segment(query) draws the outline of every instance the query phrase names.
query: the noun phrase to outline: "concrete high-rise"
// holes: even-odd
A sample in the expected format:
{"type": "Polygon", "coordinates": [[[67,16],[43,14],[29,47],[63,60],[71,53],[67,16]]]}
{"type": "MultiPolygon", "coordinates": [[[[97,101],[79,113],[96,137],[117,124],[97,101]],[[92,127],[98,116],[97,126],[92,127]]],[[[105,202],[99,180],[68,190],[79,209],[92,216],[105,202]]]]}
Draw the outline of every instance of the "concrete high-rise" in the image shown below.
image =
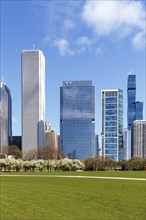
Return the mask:
{"type": "Polygon", "coordinates": [[[132,157],[139,157],[146,158],[146,121],[144,120],[138,120],[134,121],[132,128],[132,157]]]}
{"type": "Polygon", "coordinates": [[[103,158],[108,157],[116,161],[122,160],[123,158],[123,91],[119,89],[106,89],[101,91],[102,101],[102,150],[102,154],[103,158]]]}
{"type": "Polygon", "coordinates": [[[4,82],[1,82],[0,87],[0,151],[7,153],[7,151],[6,147],[12,143],[12,101],[10,91],[9,89],[4,82]]]}
{"type": "Polygon", "coordinates": [[[56,129],[51,129],[51,127],[50,123],[45,123],[45,128],[46,126],[45,133],[45,146],[53,148],[53,149],[58,150],[58,135],[56,131],[54,130],[56,129]]]}
{"type": "Polygon", "coordinates": [[[96,148],[95,122],[95,86],[92,85],[92,81],[88,80],[83,81],[63,81],[63,85],[60,89],[60,141],[61,147],[67,156],[72,159],[84,159],[90,157],[95,157],[97,149],[96,148]]]}
{"type": "Polygon", "coordinates": [[[22,60],[22,146],[23,156],[25,156],[26,155],[28,151],[33,150],[37,151],[39,147],[44,147],[45,143],[45,59],[43,54],[42,51],[38,50],[25,50],[21,52],[22,60]]]}

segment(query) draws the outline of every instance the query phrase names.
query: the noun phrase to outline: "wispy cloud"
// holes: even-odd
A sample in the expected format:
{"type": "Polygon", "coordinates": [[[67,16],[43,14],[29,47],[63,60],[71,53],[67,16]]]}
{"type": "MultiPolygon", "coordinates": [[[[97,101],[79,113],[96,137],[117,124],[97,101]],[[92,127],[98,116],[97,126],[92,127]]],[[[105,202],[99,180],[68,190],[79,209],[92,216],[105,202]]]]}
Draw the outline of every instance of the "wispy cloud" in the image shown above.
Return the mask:
{"type": "Polygon", "coordinates": [[[141,50],[146,47],[146,37],[144,33],[145,32],[138,32],[140,33],[136,34],[132,41],[134,48],[138,49],[136,50],[141,50]]]}
{"type": "Polygon", "coordinates": [[[77,39],[76,44],[79,46],[81,51],[85,51],[87,49],[91,49],[91,47],[94,43],[93,39],[92,41],[88,36],[83,36],[78,38],[77,39]]]}
{"type": "Polygon", "coordinates": [[[57,39],[59,40],[55,40],[54,45],[58,48],[61,55],[64,56],[68,55],[72,55],[75,53],[69,48],[69,44],[67,40],[65,39],[57,39]]]}
{"type": "Polygon", "coordinates": [[[66,19],[65,21],[64,19],[64,24],[63,28],[66,29],[72,29],[74,26],[74,24],[72,20],[68,19],[66,19]]]}

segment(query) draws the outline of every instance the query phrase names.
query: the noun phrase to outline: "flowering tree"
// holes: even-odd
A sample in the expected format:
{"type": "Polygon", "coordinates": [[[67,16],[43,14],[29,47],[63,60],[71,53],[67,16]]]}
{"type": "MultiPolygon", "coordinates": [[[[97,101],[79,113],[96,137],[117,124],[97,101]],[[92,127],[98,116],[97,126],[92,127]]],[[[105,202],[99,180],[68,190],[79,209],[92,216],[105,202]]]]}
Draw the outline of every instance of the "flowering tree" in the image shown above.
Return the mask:
{"type": "Polygon", "coordinates": [[[52,159],[46,160],[41,159],[39,160],[26,160],[24,161],[20,159],[16,159],[12,158],[10,159],[0,159],[0,171],[19,171],[23,168],[24,171],[27,172],[34,172],[36,168],[37,168],[39,172],[43,171],[43,168],[46,167],[47,171],[58,170],[66,171],[70,171],[83,170],[84,168],[84,164],[79,160],[73,160],[65,158],[66,159],[56,160],[50,160],[52,159]]]}

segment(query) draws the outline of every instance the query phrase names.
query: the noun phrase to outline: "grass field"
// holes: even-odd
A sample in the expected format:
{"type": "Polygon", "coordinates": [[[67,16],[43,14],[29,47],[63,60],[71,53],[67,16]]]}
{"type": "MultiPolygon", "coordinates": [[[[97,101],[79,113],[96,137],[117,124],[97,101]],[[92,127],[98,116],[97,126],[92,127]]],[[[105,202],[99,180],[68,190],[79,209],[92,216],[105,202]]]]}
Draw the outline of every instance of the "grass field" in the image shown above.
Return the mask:
{"type": "Polygon", "coordinates": [[[145,178],[145,172],[123,172],[80,172],[36,173],[2,173],[1,180],[1,220],[85,220],[146,220],[146,181],[138,181],[100,179],[90,179],[58,178],[54,177],[46,178],[39,176],[31,176],[32,175],[59,175],[74,175],[113,176],[145,178]],[[26,174],[30,176],[13,176],[15,174],[26,174]],[[10,174],[11,176],[4,176],[2,175],[10,174]]]}

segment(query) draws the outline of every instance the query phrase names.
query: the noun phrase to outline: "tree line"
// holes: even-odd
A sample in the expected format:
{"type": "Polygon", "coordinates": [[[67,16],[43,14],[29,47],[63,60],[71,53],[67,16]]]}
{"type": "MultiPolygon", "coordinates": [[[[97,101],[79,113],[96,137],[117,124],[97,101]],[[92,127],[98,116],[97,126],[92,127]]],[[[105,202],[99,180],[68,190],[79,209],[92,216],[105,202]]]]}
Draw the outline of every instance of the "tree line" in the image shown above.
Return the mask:
{"type": "MultiPolygon", "coordinates": [[[[62,150],[63,149],[56,149],[49,146],[47,146],[38,150],[34,149],[28,151],[23,158],[23,163],[21,159],[22,159],[22,153],[18,147],[16,146],[7,146],[6,149],[5,153],[0,152],[0,160],[6,158],[6,154],[7,156],[11,155],[15,159],[15,163],[12,163],[14,167],[16,166],[15,170],[16,169],[21,165],[21,169],[23,167],[24,169],[24,164],[32,164],[32,160],[34,165],[34,166],[41,169],[42,166],[46,166],[46,163],[53,164],[53,169],[55,170],[59,169],[63,170],[67,169],[68,170],[74,170],[70,164],[72,164],[71,160],[69,160],[68,164],[67,161],[64,169],[63,167],[59,164],[63,162],[58,162],[60,159],[61,161],[66,158],[66,156],[62,150]]],[[[83,161],[80,161],[82,165],[79,169],[82,167],[85,171],[94,171],[115,170],[121,170],[125,171],[138,170],[145,170],[146,168],[146,159],[138,157],[131,158],[130,160],[116,161],[114,161],[108,157],[104,158],[100,156],[95,156],[97,157],[92,157],[88,158],[83,161]]],[[[29,169],[27,170],[32,171],[32,167],[28,165],[29,169]]],[[[8,165],[10,162],[10,168],[11,166],[11,161],[7,160],[8,165]]],[[[74,165],[74,161],[73,159],[73,163],[74,165]]],[[[9,170],[8,167],[7,170],[9,170]]],[[[4,166],[3,169],[4,171],[4,166]]]]}
{"type": "Polygon", "coordinates": [[[140,170],[145,170],[146,168],[146,159],[138,157],[134,157],[128,160],[118,161],[114,161],[108,157],[104,158],[100,156],[96,156],[95,158],[88,158],[84,161],[85,169],[85,170],[96,171],[113,170],[121,170],[125,171],[140,170]]]}

